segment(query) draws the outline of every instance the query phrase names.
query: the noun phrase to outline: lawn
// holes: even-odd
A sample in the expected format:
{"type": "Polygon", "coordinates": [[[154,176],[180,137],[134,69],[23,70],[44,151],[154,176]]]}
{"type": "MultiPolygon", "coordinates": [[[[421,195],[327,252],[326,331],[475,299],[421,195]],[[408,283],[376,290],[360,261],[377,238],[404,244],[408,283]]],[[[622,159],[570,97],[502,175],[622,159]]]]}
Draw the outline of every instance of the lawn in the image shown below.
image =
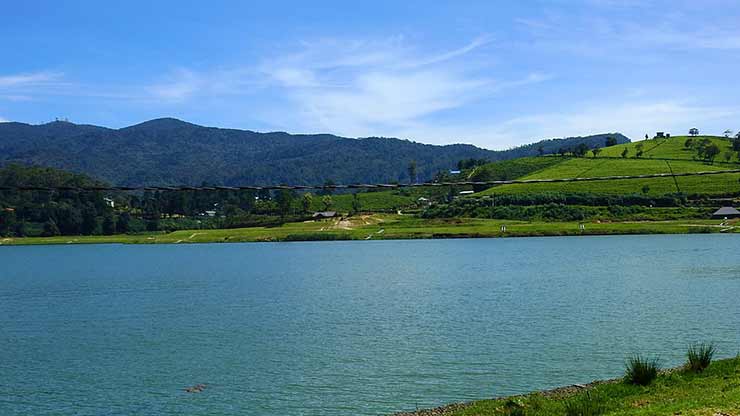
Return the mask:
{"type": "Polygon", "coordinates": [[[127,235],[99,236],[69,236],[10,238],[0,239],[0,245],[68,244],[121,243],[141,244],[164,243],[176,244],[195,243],[276,241],[411,239],[424,238],[487,237],[544,236],[627,234],[667,234],[684,233],[739,232],[740,228],[719,226],[720,221],[712,220],[630,221],[614,222],[586,222],[582,231],[579,222],[518,221],[462,218],[444,219],[423,219],[412,215],[375,214],[358,216],[342,219],[289,223],[274,227],[257,227],[230,229],[184,230],[167,233],[150,233],[127,235]]]}
{"type": "Polygon", "coordinates": [[[507,415],[548,416],[567,415],[565,408],[567,403],[579,400],[588,401],[587,395],[602,406],[603,412],[591,413],[612,416],[727,416],[740,414],[740,357],[713,362],[708,369],[699,374],[684,370],[678,370],[663,374],[646,387],[628,384],[620,380],[609,383],[598,384],[586,392],[543,394],[537,393],[515,398],[479,401],[458,409],[434,413],[419,412],[418,415],[472,416],[503,416],[507,415]]]}

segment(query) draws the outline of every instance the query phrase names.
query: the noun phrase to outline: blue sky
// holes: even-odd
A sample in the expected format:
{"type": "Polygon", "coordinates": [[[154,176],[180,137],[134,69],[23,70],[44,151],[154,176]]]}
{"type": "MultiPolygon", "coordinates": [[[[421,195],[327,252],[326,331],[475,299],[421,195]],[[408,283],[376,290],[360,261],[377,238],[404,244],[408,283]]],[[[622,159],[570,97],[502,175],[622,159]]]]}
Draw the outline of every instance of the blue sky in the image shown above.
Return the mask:
{"type": "Polygon", "coordinates": [[[109,2],[91,1],[3,1],[0,31],[0,120],[42,123],[64,116],[74,122],[122,127],[158,117],[176,117],[202,125],[300,133],[333,133],[352,137],[391,136],[435,144],[462,142],[498,149],[545,138],[619,131],[635,139],[660,129],[679,134],[694,126],[709,134],[740,129],[740,24],[740,1],[693,1],[585,0],[445,2],[413,1],[220,2],[144,1],[109,2]]]}

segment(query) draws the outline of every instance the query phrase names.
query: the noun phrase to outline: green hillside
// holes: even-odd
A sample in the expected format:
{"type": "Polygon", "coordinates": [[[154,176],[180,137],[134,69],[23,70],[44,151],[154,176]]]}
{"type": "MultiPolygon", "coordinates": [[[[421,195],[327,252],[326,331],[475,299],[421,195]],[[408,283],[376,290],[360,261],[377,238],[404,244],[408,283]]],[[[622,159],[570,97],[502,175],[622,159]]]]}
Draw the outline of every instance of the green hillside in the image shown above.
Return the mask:
{"type": "MultiPolygon", "coordinates": [[[[698,136],[694,137],[684,136],[677,136],[669,138],[652,139],[624,144],[603,148],[597,157],[621,157],[623,151],[627,148],[628,152],[627,157],[634,157],[638,151],[638,146],[642,146],[643,155],[642,159],[653,158],[680,159],[693,160],[697,154],[695,149],[685,146],[687,140],[691,138],[694,143],[697,143],[704,139],[708,139],[719,147],[721,152],[716,159],[716,162],[725,161],[724,154],[729,152],[732,156],[732,162],[738,162],[738,157],[737,152],[732,152],[732,142],[728,139],[723,137],[709,136],[698,136]]],[[[587,157],[594,157],[590,152],[587,157]]]]}
{"type": "MultiPolygon", "coordinates": [[[[543,164],[545,168],[517,178],[522,180],[533,179],[548,179],[638,175],[670,173],[690,173],[695,172],[740,169],[736,154],[732,153],[731,162],[719,161],[721,156],[732,151],[732,144],[730,140],[714,137],[709,139],[720,147],[722,153],[711,163],[693,159],[697,152],[684,146],[687,137],[673,137],[675,138],[650,140],[605,148],[597,157],[571,158],[544,157],[548,162],[543,164]],[[643,154],[641,158],[629,157],[629,154],[635,155],[640,144],[642,144],[643,154]],[[624,158],[620,156],[624,149],[628,149],[628,157],[624,158]],[[553,163],[551,159],[559,159],[558,163],[553,163]]],[[[740,193],[740,174],[719,174],[721,175],[658,178],[562,183],[516,184],[499,186],[483,191],[477,195],[499,194],[557,192],[607,194],[621,194],[640,193],[658,195],[681,192],[687,194],[704,194],[711,195],[740,193]]],[[[700,140],[704,137],[698,137],[693,140],[700,140]]]]}

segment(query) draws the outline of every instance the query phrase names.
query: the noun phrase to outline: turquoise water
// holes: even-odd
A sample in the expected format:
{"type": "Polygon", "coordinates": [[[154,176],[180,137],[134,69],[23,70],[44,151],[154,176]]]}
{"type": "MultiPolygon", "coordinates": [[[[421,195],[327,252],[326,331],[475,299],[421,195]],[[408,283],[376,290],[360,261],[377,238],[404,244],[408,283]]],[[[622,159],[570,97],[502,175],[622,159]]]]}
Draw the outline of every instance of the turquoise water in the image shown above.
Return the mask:
{"type": "Polygon", "coordinates": [[[729,235],[692,235],[403,241],[201,245],[0,247],[0,415],[374,415],[589,381],[621,374],[624,357],[635,351],[659,354],[666,365],[679,364],[687,342],[716,340],[723,356],[735,355],[740,348],[740,238],[729,235]],[[201,383],[208,385],[201,394],[188,394],[183,388],[201,383]]]}

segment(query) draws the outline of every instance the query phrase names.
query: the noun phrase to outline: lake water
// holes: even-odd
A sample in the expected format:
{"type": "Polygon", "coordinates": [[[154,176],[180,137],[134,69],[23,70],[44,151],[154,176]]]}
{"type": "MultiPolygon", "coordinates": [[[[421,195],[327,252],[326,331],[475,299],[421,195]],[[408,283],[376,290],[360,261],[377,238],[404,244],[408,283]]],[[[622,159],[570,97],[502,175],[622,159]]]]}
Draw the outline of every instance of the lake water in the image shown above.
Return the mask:
{"type": "Polygon", "coordinates": [[[522,392],[621,375],[625,356],[636,351],[658,354],[666,365],[678,365],[690,341],[716,341],[723,356],[735,355],[740,348],[740,237],[729,235],[684,235],[405,241],[123,246],[119,245],[0,247],[0,415],[373,415],[522,392]],[[201,383],[208,384],[202,394],[185,393],[184,388],[201,383]]]}

